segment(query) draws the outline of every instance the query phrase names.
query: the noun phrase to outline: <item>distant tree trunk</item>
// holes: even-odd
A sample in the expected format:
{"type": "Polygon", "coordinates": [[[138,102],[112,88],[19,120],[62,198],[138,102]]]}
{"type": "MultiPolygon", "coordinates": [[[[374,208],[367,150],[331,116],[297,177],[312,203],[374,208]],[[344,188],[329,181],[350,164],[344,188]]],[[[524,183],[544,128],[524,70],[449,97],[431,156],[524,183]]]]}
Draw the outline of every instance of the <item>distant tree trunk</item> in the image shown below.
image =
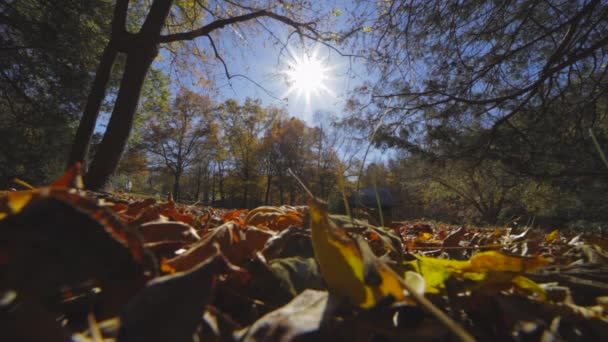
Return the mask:
{"type": "Polygon", "coordinates": [[[265,199],[264,203],[265,205],[269,205],[270,197],[271,184],[272,180],[272,176],[270,172],[268,172],[267,178],[267,182],[265,194],[265,199]]]}
{"type": "Polygon", "coordinates": [[[247,178],[244,182],[243,193],[243,208],[247,208],[248,202],[248,180],[247,178]]]}
{"type": "Polygon", "coordinates": [[[284,186],[283,177],[279,177],[279,201],[281,205],[285,204],[284,197],[284,186]]]}
{"type": "Polygon", "coordinates": [[[182,175],[182,171],[181,170],[177,170],[174,174],[173,196],[176,202],[177,201],[180,199],[180,180],[182,175]]]}
{"type": "MultiPolygon", "coordinates": [[[[87,186],[94,191],[102,188],[116,168],[129,136],[144,80],[149,69],[158,52],[159,37],[173,2],[172,0],[152,2],[149,12],[139,33],[135,34],[126,34],[123,17],[118,25],[113,25],[113,35],[118,34],[124,37],[126,42],[121,45],[121,50],[126,49],[127,58],[125,68],[113,111],[104,136],[92,161],[85,179],[87,186]],[[121,33],[114,33],[117,29],[121,33]]],[[[83,127],[79,139],[90,141],[90,135],[85,134],[90,130],[90,118],[87,118],[86,123],[83,127]]],[[[124,16],[128,7],[128,1],[122,0],[117,2],[116,8],[124,9],[124,16]]],[[[91,99],[98,102],[100,96],[103,101],[103,90],[91,99]]],[[[94,108],[94,104],[87,104],[86,108],[94,108]]],[[[82,152],[74,153],[74,157],[79,157],[82,152]]],[[[88,145],[78,148],[86,151],[88,145]]]]}
{"type": "Polygon", "coordinates": [[[202,172],[202,168],[200,164],[197,166],[196,179],[196,185],[195,196],[194,200],[197,201],[199,200],[200,193],[202,172]]]}
{"type": "Polygon", "coordinates": [[[220,176],[218,184],[219,189],[220,200],[224,200],[226,198],[223,184],[224,186],[224,181],[223,176],[220,176]]]}
{"type": "MultiPolygon", "coordinates": [[[[211,181],[210,198],[211,196],[210,201],[213,202],[216,200],[216,177],[217,177],[215,173],[214,172],[211,176],[211,181]]],[[[211,169],[210,172],[212,172],[211,169]]]]}
{"type": "Polygon", "coordinates": [[[218,181],[218,187],[220,198],[222,201],[225,199],[224,185],[223,168],[222,163],[218,163],[218,176],[219,174],[218,181]]]}

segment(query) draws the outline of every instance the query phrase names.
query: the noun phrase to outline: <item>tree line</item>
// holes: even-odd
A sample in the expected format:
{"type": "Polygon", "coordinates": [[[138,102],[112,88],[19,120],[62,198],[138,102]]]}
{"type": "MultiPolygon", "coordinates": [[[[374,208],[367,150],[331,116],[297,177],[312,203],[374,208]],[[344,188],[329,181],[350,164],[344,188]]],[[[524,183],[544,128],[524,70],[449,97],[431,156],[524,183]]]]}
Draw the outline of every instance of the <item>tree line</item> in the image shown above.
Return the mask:
{"type": "Polygon", "coordinates": [[[340,162],[336,149],[340,136],[330,124],[311,127],[298,118],[288,116],[284,108],[272,106],[263,107],[259,100],[248,98],[242,103],[232,99],[216,104],[207,96],[182,88],[167,108],[158,107],[158,112],[146,113],[146,120],[135,127],[135,133],[131,139],[126,153],[110,183],[114,190],[157,195],[171,193],[174,199],[179,200],[224,206],[249,208],[263,204],[298,204],[304,202],[299,187],[288,173],[289,169],[302,177],[319,196],[327,196],[333,189],[340,162]]]}

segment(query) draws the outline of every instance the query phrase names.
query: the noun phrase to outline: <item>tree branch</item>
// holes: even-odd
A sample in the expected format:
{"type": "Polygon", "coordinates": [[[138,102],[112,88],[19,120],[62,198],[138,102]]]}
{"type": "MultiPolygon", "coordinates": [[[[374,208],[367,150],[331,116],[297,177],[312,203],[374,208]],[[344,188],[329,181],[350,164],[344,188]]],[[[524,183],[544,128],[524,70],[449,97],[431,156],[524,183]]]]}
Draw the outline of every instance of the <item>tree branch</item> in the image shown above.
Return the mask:
{"type": "Polygon", "coordinates": [[[292,27],[301,34],[302,28],[303,28],[310,33],[306,37],[316,37],[315,39],[320,40],[321,37],[312,26],[312,23],[303,23],[297,22],[287,17],[271,12],[264,10],[257,11],[242,15],[223,19],[216,20],[198,29],[186,32],[160,36],[158,41],[161,43],[166,43],[187,40],[192,40],[205,35],[229,25],[250,20],[261,17],[268,17],[281,22],[292,27]]]}

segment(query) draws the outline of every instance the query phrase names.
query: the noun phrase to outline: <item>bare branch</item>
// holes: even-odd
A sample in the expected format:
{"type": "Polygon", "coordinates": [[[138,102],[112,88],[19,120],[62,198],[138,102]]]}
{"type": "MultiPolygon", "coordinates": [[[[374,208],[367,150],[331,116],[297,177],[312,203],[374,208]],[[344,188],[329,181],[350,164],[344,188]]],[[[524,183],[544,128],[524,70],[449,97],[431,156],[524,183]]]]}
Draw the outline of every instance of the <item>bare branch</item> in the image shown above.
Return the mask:
{"type": "Polygon", "coordinates": [[[186,40],[192,40],[207,35],[215,30],[223,28],[228,25],[243,22],[262,17],[268,17],[281,22],[293,28],[299,32],[303,29],[309,33],[306,37],[314,37],[314,39],[320,40],[321,38],[320,34],[315,30],[312,23],[303,23],[297,22],[287,17],[265,10],[260,10],[255,12],[223,19],[216,20],[196,30],[168,35],[160,36],[159,41],[161,43],[165,43],[186,40]]]}

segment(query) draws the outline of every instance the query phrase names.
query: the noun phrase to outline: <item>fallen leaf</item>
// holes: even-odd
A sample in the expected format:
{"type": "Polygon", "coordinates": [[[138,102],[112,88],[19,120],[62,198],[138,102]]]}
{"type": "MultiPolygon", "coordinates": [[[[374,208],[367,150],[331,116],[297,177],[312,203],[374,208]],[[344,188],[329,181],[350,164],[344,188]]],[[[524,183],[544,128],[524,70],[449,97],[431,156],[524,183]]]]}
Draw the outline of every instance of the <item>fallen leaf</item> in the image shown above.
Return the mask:
{"type": "Polygon", "coordinates": [[[249,327],[237,333],[236,339],[246,341],[290,341],[305,337],[314,339],[314,335],[318,333],[325,317],[324,313],[328,302],[328,293],[324,291],[306,290],[284,306],[264,316],[249,327]]]}
{"type": "Polygon", "coordinates": [[[232,267],[221,254],[215,254],[187,272],[179,273],[159,278],[152,281],[129,302],[121,316],[121,325],[118,336],[118,342],[145,341],[149,342],[174,341],[191,341],[196,328],[200,323],[206,305],[210,300],[215,283],[215,278],[218,274],[226,272],[232,267]]]}
{"type": "Polygon", "coordinates": [[[138,232],[146,243],[150,242],[167,241],[180,241],[192,243],[201,239],[195,229],[186,223],[178,222],[153,222],[155,221],[143,224],[138,227],[138,232]]]}
{"type": "Polygon", "coordinates": [[[220,226],[211,230],[197,242],[186,252],[172,259],[166,261],[166,265],[178,271],[185,271],[214,254],[214,249],[213,245],[217,243],[225,256],[233,263],[237,265],[242,265],[254,253],[263,249],[265,243],[273,234],[260,230],[254,227],[248,227],[244,230],[237,222],[228,222],[220,226]]]}

